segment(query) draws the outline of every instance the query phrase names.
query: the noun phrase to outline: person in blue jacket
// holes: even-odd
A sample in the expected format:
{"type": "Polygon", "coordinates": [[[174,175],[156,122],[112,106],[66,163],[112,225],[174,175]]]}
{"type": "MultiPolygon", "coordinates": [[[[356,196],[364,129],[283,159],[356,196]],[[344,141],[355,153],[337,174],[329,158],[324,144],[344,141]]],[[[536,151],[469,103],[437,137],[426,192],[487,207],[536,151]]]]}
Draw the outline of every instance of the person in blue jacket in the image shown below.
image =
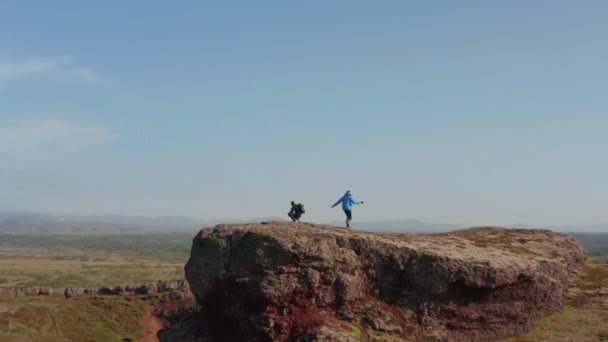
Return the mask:
{"type": "Polygon", "coordinates": [[[346,226],[350,228],[350,222],[352,219],[352,211],[353,205],[357,205],[365,203],[362,201],[357,201],[352,195],[349,189],[332,207],[333,208],[337,206],[337,205],[341,203],[342,204],[342,208],[343,210],[346,215],[346,226]]]}

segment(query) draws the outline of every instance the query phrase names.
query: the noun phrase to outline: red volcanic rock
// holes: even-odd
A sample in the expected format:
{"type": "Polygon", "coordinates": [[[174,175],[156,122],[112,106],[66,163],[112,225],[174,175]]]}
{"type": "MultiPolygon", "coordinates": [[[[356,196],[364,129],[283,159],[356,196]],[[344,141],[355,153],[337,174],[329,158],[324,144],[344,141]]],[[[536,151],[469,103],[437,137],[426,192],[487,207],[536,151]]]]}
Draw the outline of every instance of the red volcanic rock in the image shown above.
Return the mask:
{"type": "MultiPolygon", "coordinates": [[[[520,334],[530,329],[534,320],[557,311],[561,308],[561,297],[571,275],[581,267],[585,257],[582,244],[570,236],[546,230],[531,230],[496,228],[475,228],[441,234],[383,234],[341,229],[329,226],[300,223],[269,222],[261,224],[219,225],[211,229],[203,229],[194,239],[190,259],[185,267],[187,280],[202,311],[188,321],[188,334],[181,335],[184,341],[353,341],[366,340],[391,341],[418,340],[432,337],[436,340],[467,341],[487,341],[520,334]]],[[[180,336],[179,332],[173,331],[171,336],[180,336]]]]}

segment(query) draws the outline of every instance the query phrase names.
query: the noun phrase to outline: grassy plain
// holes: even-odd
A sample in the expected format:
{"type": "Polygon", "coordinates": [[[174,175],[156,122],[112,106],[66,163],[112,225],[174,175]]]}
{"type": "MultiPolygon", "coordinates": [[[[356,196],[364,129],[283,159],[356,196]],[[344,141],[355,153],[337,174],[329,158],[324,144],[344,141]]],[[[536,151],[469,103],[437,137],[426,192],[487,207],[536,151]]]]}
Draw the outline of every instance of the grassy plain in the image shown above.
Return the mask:
{"type": "MultiPolygon", "coordinates": [[[[109,286],[148,283],[161,280],[184,279],[183,268],[189,256],[193,234],[164,234],[89,236],[22,236],[0,235],[0,286],[50,286],[60,290],[65,287],[109,286]]],[[[65,299],[61,296],[33,297],[0,298],[0,341],[111,341],[136,340],[142,336],[143,327],[142,323],[149,300],[136,296],[100,296],[65,299]]]]}
{"type": "Polygon", "coordinates": [[[132,283],[146,283],[161,280],[184,279],[183,268],[188,258],[193,234],[147,234],[149,235],[95,236],[14,236],[6,235],[0,236],[0,286],[18,286],[22,285],[39,286],[50,286],[56,288],[73,287],[122,285],[132,283]]]}
{"type": "Polygon", "coordinates": [[[142,333],[142,319],[146,303],[138,297],[104,296],[97,296],[93,298],[77,298],[68,300],[58,297],[28,297],[4,298],[0,300],[0,341],[121,341],[125,339],[137,339],[142,333]]]}

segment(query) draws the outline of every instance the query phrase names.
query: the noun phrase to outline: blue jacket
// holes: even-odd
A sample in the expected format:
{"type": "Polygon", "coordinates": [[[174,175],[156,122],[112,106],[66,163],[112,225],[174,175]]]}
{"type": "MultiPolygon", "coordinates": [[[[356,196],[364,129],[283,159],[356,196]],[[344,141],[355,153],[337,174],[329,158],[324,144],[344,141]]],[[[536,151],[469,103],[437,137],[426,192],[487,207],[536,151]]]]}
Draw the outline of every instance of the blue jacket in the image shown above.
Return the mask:
{"type": "Polygon", "coordinates": [[[332,207],[332,208],[336,206],[341,203],[342,203],[342,207],[344,211],[345,210],[352,211],[353,205],[355,204],[359,205],[361,203],[359,201],[355,200],[353,196],[349,193],[347,193],[336,202],[332,207]]]}

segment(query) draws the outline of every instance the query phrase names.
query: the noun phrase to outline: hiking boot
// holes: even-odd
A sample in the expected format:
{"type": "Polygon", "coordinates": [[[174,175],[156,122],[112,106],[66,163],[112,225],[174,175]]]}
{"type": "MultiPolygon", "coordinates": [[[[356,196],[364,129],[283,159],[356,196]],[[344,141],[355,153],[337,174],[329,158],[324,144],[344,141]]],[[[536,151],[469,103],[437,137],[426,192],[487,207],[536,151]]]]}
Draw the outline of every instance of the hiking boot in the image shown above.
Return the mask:
{"type": "Polygon", "coordinates": [[[349,228],[350,228],[349,220],[344,221],[346,222],[346,227],[349,228]]]}

